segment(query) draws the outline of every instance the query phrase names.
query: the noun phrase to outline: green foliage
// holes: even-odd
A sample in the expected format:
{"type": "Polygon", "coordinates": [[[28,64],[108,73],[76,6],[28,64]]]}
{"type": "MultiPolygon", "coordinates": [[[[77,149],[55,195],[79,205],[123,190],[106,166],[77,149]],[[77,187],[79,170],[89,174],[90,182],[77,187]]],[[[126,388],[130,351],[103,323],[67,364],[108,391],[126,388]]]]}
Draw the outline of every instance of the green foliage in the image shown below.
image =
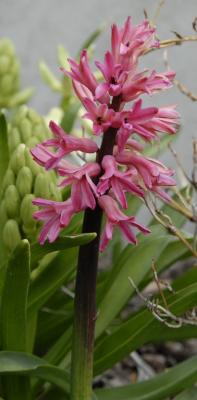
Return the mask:
{"type": "Polygon", "coordinates": [[[98,400],[162,400],[166,399],[166,397],[174,395],[189,386],[196,382],[197,372],[197,357],[194,357],[169,370],[148,381],[138,383],[134,385],[126,386],[121,388],[111,389],[98,390],[96,393],[98,400]]]}

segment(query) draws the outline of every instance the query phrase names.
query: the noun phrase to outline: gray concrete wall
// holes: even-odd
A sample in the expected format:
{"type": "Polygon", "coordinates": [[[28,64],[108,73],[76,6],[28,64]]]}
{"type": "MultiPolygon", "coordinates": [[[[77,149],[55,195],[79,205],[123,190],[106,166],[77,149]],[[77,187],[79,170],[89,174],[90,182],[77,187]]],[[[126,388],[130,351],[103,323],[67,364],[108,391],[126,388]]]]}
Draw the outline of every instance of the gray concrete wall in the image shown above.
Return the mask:
{"type": "MultiPolygon", "coordinates": [[[[41,113],[45,113],[51,106],[55,106],[57,99],[41,81],[38,70],[38,62],[43,58],[55,73],[59,74],[56,55],[57,44],[63,44],[68,50],[74,56],[84,40],[97,26],[104,22],[110,25],[114,21],[121,24],[128,15],[132,15],[135,23],[139,23],[143,18],[143,11],[145,7],[150,17],[152,17],[159,1],[153,0],[57,0],[0,0],[0,36],[10,37],[14,42],[22,62],[22,75],[24,85],[32,85],[36,87],[36,93],[30,104],[41,113]]],[[[177,150],[183,159],[187,169],[191,163],[191,146],[192,137],[197,137],[197,103],[191,102],[175,88],[168,93],[146,100],[146,105],[150,101],[157,104],[177,103],[178,109],[181,113],[182,131],[176,145],[177,150]]],[[[195,33],[192,29],[192,22],[197,13],[197,0],[167,0],[161,11],[158,23],[158,34],[161,39],[172,37],[172,30],[176,31],[183,35],[195,33]]],[[[177,77],[192,90],[197,93],[197,42],[183,45],[169,50],[169,58],[171,66],[177,71],[177,77]]],[[[162,72],[163,68],[162,50],[152,55],[145,56],[142,65],[153,66],[162,72]]],[[[109,42],[109,28],[97,42],[96,58],[102,57],[109,42]]],[[[167,161],[172,164],[171,158],[167,155],[167,161]]]]}

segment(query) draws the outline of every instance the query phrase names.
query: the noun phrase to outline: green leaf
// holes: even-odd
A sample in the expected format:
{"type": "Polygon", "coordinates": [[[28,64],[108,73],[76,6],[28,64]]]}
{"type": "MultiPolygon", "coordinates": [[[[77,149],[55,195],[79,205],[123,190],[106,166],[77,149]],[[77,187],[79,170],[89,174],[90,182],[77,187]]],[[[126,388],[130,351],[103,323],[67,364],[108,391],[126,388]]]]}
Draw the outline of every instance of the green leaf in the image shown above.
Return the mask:
{"type": "MultiPolygon", "coordinates": [[[[69,374],[65,371],[51,365],[46,362],[40,358],[27,353],[2,351],[0,354],[0,374],[13,375],[28,375],[32,377],[40,378],[48,382],[55,384],[67,393],[69,389],[69,374]]],[[[24,399],[23,395],[20,399],[24,399]]]]}
{"type": "Polygon", "coordinates": [[[129,245],[124,249],[110,275],[107,283],[103,290],[103,296],[99,306],[99,313],[96,328],[96,333],[97,337],[104,331],[121,310],[130,297],[134,294],[134,290],[129,282],[128,277],[132,277],[136,285],[140,284],[150,270],[152,259],[157,259],[165,247],[172,238],[160,227],[152,228],[152,233],[145,237],[139,236],[139,243],[136,247],[129,245]]]}
{"type": "Polygon", "coordinates": [[[55,292],[69,277],[73,275],[73,269],[75,268],[77,261],[77,250],[75,248],[65,251],[61,251],[47,266],[41,274],[31,283],[28,301],[28,315],[30,316],[40,308],[55,292]]]}
{"type": "Polygon", "coordinates": [[[172,283],[172,286],[175,291],[185,288],[190,285],[191,285],[196,282],[197,282],[197,266],[193,266],[188,270],[186,271],[172,283]]]}
{"type": "Polygon", "coordinates": [[[7,123],[4,114],[0,112],[0,188],[2,188],[2,184],[4,176],[8,166],[9,158],[8,140],[7,133],[7,123]]]}
{"type": "Polygon", "coordinates": [[[197,356],[181,363],[175,367],[171,368],[167,371],[158,375],[150,380],[127,386],[118,388],[110,389],[101,389],[95,391],[97,396],[98,400],[166,400],[167,397],[175,395],[181,391],[191,386],[196,382],[197,376],[197,356]]]}
{"type": "Polygon", "coordinates": [[[28,240],[24,239],[15,249],[9,259],[5,279],[2,295],[1,312],[2,347],[5,349],[9,350],[26,351],[26,322],[27,300],[30,277],[30,253],[28,240]]]}
{"type": "Polygon", "coordinates": [[[71,102],[69,102],[67,106],[62,108],[64,108],[64,113],[63,117],[61,121],[61,127],[68,133],[70,133],[71,132],[75,122],[80,107],[80,103],[78,101],[71,102]]]}
{"type": "MultiPolygon", "coordinates": [[[[159,273],[163,271],[174,264],[175,262],[180,261],[184,259],[189,256],[189,251],[185,245],[178,239],[172,237],[171,241],[164,249],[156,262],[157,272],[159,273]]],[[[146,286],[152,279],[153,277],[152,270],[145,278],[142,285],[140,286],[142,287],[146,286]]]]}
{"type": "MultiPolygon", "coordinates": [[[[27,319],[27,300],[30,277],[30,252],[28,240],[23,240],[15,249],[9,259],[5,279],[2,295],[1,312],[2,349],[6,350],[21,351],[26,351],[27,343],[26,327],[27,319]]],[[[28,379],[21,380],[21,378],[9,377],[5,377],[4,382],[7,398],[10,400],[19,400],[22,398],[26,400],[30,398],[29,392],[30,388],[28,379]]]]}
{"type": "Polygon", "coordinates": [[[82,45],[77,55],[78,59],[80,55],[80,54],[83,49],[88,49],[103,32],[104,30],[104,26],[101,26],[99,27],[93,32],[91,34],[85,41],[82,45]]]}
{"type": "Polygon", "coordinates": [[[95,239],[96,235],[96,233],[88,233],[86,234],[71,235],[67,236],[59,237],[56,241],[52,243],[48,243],[48,242],[41,246],[38,242],[35,243],[31,245],[31,264],[32,268],[47,254],[51,253],[52,252],[63,250],[74,247],[83,245],[88,243],[94,239],[95,239]]]}
{"type": "Polygon", "coordinates": [[[39,68],[41,76],[42,77],[44,82],[49,85],[51,89],[57,92],[61,92],[62,87],[61,83],[55,76],[44,61],[41,61],[39,64],[39,68]]]}
{"type": "Polygon", "coordinates": [[[156,141],[153,145],[152,142],[148,147],[147,145],[145,149],[142,153],[148,157],[154,157],[159,155],[165,151],[168,146],[171,142],[177,139],[177,135],[164,135],[157,143],[156,141]]]}
{"type": "Polygon", "coordinates": [[[174,400],[196,400],[197,398],[197,388],[195,387],[193,388],[192,388],[181,393],[177,396],[176,396],[174,400]]]}
{"type": "MultiPolygon", "coordinates": [[[[154,317],[149,310],[145,309],[132,316],[118,328],[103,338],[98,344],[95,349],[95,364],[94,371],[96,375],[111,367],[130,353],[146,343],[150,342],[152,343],[156,343],[168,340],[179,340],[197,336],[197,327],[193,326],[184,326],[177,329],[169,328],[157,320],[154,317]]],[[[197,304],[196,295],[197,287],[197,283],[196,283],[172,295],[166,296],[170,311],[176,315],[182,315],[197,304]]]]}

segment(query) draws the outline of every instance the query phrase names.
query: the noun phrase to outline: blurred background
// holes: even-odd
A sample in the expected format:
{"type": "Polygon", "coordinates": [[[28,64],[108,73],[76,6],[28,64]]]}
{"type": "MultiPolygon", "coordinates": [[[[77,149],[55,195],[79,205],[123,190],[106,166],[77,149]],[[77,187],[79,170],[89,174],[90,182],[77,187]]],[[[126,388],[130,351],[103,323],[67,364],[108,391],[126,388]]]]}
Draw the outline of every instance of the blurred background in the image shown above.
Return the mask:
{"type": "MultiPolygon", "coordinates": [[[[174,31],[182,36],[195,34],[192,23],[197,15],[197,0],[190,0],[186,2],[178,0],[166,0],[157,15],[158,0],[81,0],[46,0],[38,1],[22,0],[18,1],[10,0],[0,0],[0,37],[9,37],[14,43],[22,64],[22,83],[26,86],[33,86],[37,89],[30,103],[39,113],[46,114],[51,107],[58,105],[58,98],[43,82],[40,76],[38,64],[43,59],[58,77],[62,75],[58,68],[57,53],[57,47],[60,43],[66,48],[72,57],[74,57],[86,39],[95,29],[103,24],[105,28],[103,34],[96,40],[95,58],[102,58],[109,44],[110,25],[113,21],[121,25],[127,16],[131,15],[135,24],[139,23],[144,17],[144,10],[146,10],[148,17],[156,23],[160,40],[175,37],[174,31]]],[[[197,103],[190,100],[175,87],[169,91],[145,100],[145,104],[169,104],[176,103],[181,115],[181,131],[175,146],[187,170],[191,167],[192,138],[197,136],[197,103]]],[[[197,93],[197,42],[190,42],[168,49],[168,60],[170,65],[177,73],[177,79],[189,88],[192,92],[197,93]]],[[[143,57],[141,67],[155,67],[159,72],[165,69],[164,62],[163,49],[143,57]]],[[[169,152],[163,156],[169,165],[175,165],[169,152]]]]}

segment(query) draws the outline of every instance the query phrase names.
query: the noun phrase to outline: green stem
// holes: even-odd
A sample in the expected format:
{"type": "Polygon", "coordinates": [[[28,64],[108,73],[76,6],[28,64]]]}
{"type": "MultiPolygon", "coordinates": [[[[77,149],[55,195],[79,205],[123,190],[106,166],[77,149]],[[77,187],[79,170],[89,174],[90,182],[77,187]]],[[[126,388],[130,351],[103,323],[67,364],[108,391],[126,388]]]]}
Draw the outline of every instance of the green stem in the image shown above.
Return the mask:
{"type": "MultiPolygon", "coordinates": [[[[95,210],[87,209],[85,212],[82,233],[96,232],[97,236],[93,241],[86,245],[80,247],[79,252],[76,284],[75,293],[74,318],[73,339],[71,373],[71,400],[92,400],[92,394],[93,361],[94,339],[94,333],[96,317],[96,283],[98,263],[99,246],[102,215],[102,211],[97,203],[95,210]]],[[[101,147],[97,155],[97,161],[100,165],[105,154],[112,154],[117,130],[110,127],[104,135],[101,147]]],[[[111,107],[116,111],[119,109],[121,98],[117,97],[113,99],[111,107]]],[[[94,182],[98,184],[98,176],[94,182]]]]}
{"type": "Polygon", "coordinates": [[[73,337],[72,368],[71,369],[71,400],[90,400],[92,395],[92,380],[93,360],[94,328],[96,317],[96,303],[95,299],[96,287],[96,282],[98,259],[98,249],[102,214],[101,209],[97,206],[96,210],[87,209],[85,213],[83,227],[83,231],[88,232],[97,232],[97,237],[90,243],[84,246],[80,247],[79,254],[75,296],[75,313],[73,337]]]}

